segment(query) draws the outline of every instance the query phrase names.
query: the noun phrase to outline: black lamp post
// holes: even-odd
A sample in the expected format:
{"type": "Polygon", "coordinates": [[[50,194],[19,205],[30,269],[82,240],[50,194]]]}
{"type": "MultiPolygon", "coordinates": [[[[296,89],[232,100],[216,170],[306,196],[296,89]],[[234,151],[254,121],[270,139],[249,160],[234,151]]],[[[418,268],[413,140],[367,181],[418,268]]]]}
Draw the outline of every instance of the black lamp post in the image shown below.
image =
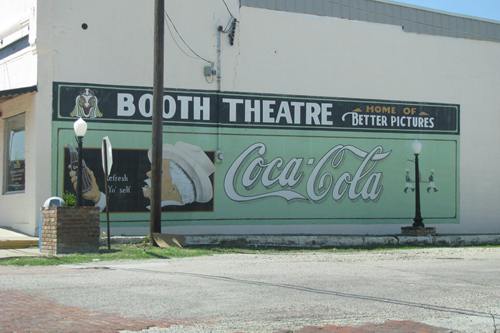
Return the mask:
{"type": "MultiPolygon", "coordinates": [[[[422,216],[421,212],[420,191],[420,181],[419,160],[419,156],[422,150],[422,144],[416,139],[412,144],[413,151],[415,160],[414,159],[415,167],[415,215],[412,226],[405,226],[401,228],[401,234],[408,236],[422,236],[435,235],[436,231],[434,227],[425,227],[422,216]]],[[[406,180],[409,182],[410,180],[406,180]]]]}
{"type": "Polygon", "coordinates": [[[415,214],[413,226],[415,228],[423,228],[425,227],[421,213],[420,196],[420,183],[419,160],[419,155],[422,149],[422,144],[417,140],[413,142],[412,146],[415,158],[415,214]]]}
{"type": "Polygon", "coordinates": [[[78,159],[77,182],[77,188],[76,192],[77,200],[77,207],[82,207],[82,188],[83,168],[82,164],[83,156],[83,137],[85,136],[87,129],[87,123],[81,118],[74,122],[74,131],[77,139],[78,145],[78,159]]]}

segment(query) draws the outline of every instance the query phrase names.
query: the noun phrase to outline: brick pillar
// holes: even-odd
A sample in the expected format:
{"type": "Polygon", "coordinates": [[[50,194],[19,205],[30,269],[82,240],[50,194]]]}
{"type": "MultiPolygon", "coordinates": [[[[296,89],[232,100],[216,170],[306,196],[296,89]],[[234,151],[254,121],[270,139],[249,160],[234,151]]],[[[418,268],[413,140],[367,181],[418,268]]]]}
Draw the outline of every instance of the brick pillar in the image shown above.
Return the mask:
{"type": "Polygon", "coordinates": [[[94,207],[55,207],[57,208],[42,209],[43,219],[41,241],[41,253],[49,255],[84,252],[98,252],[99,244],[100,221],[98,208],[94,207]]]}

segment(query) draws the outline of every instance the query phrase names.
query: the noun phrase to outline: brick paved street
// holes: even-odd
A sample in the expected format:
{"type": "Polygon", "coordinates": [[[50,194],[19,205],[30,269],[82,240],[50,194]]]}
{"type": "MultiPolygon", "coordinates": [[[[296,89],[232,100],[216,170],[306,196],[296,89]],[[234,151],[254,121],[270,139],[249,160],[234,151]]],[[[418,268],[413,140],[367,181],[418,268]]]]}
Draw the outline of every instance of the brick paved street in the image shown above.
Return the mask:
{"type": "MultiPolygon", "coordinates": [[[[76,307],[62,305],[36,295],[32,295],[18,291],[0,291],[0,314],[0,332],[4,333],[17,332],[44,333],[49,331],[54,333],[65,332],[91,333],[95,332],[110,333],[122,330],[137,331],[153,327],[155,331],[167,328],[173,325],[189,325],[189,323],[145,320],[126,318],[120,316],[84,310],[76,307]]],[[[309,326],[296,330],[281,330],[276,333],[395,333],[404,332],[427,333],[448,333],[449,330],[410,321],[388,321],[382,324],[370,324],[353,327],[332,325],[321,326],[309,326]]]]}
{"type": "Polygon", "coordinates": [[[367,324],[359,326],[346,326],[328,325],[320,327],[316,326],[309,326],[295,331],[285,330],[277,333],[404,333],[450,333],[449,329],[435,327],[420,323],[409,321],[387,321],[381,324],[367,324]]]}
{"type": "Polygon", "coordinates": [[[98,332],[106,333],[116,332],[120,330],[140,330],[151,327],[161,327],[166,328],[173,324],[168,322],[139,319],[126,318],[116,315],[93,311],[90,311],[75,307],[58,304],[39,295],[26,293],[19,291],[0,291],[0,332],[4,333],[17,332],[43,333],[50,332],[54,333],[63,332],[93,333],[98,332]]]}

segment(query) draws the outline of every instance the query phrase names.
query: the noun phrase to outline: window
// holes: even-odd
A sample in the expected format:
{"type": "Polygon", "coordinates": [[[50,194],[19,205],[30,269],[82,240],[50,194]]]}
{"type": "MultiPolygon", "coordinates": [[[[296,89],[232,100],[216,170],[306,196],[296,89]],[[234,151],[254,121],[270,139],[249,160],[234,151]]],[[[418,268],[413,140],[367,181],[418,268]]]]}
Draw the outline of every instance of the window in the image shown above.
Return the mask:
{"type": "Polygon", "coordinates": [[[4,192],[21,192],[25,190],[25,114],[21,114],[6,119],[4,125],[4,150],[5,154],[4,175],[4,192]]]}

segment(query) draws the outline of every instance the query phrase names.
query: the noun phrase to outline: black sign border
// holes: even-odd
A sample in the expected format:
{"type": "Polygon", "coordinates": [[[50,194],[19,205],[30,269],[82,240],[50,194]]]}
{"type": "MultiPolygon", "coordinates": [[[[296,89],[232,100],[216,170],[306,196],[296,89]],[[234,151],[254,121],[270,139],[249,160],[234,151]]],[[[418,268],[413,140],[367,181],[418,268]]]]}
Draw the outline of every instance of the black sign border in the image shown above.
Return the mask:
{"type": "MultiPolygon", "coordinates": [[[[222,95],[226,96],[245,97],[291,98],[299,100],[320,100],[344,102],[357,102],[379,104],[393,104],[413,106],[423,106],[455,108],[456,116],[456,130],[446,131],[427,131],[419,129],[414,130],[394,129],[362,128],[346,128],[331,126],[297,126],[267,125],[261,124],[257,125],[245,124],[225,124],[218,122],[202,122],[174,121],[164,120],[164,125],[171,126],[186,126],[236,128],[275,129],[325,131],[356,132],[408,133],[419,134],[437,134],[460,135],[460,104],[406,101],[396,100],[369,99],[319,96],[263,93],[251,92],[225,91],[173,88],[164,88],[165,93],[173,92],[176,93],[196,93],[213,96],[222,95]]],[[[125,89],[142,91],[152,93],[152,88],[136,86],[112,85],[89,83],[81,83],[59,82],[53,81],[53,112],[52,121],[75,121],[74,117],[60,116],[60,88],[64,86],[71,87],[86,88],[125,89]]],[[[130,120],[117,118],[115,119],[88,119],[88,121],[103,123],[151,124],[151,120],[130,120]]]]}

